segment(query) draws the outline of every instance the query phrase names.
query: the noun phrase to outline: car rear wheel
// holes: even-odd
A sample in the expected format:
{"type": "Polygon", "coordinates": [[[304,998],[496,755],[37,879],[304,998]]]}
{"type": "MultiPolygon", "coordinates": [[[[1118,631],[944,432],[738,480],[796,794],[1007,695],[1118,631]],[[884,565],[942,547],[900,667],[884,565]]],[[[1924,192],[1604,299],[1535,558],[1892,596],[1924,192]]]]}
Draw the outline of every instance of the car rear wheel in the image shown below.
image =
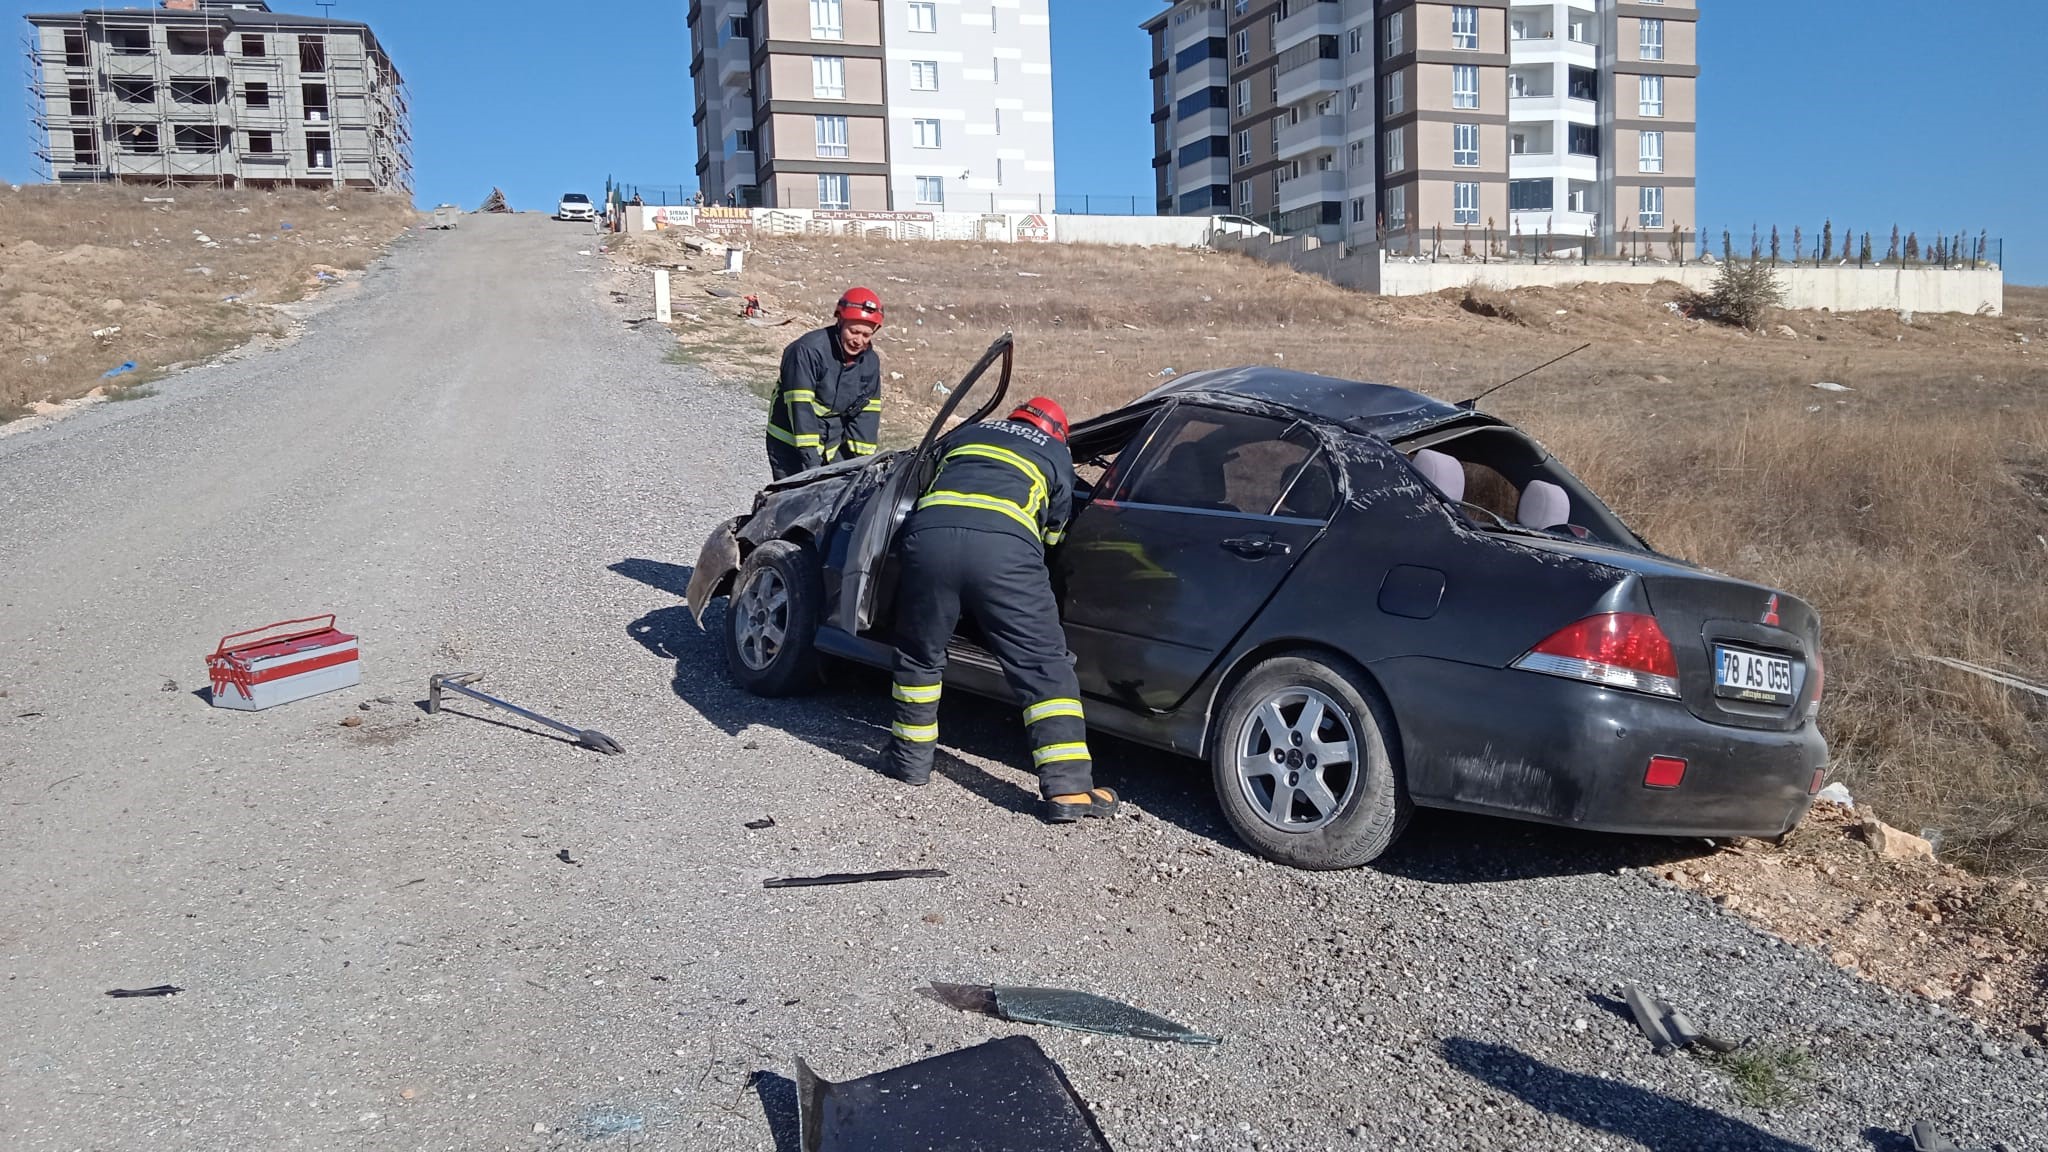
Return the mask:
{"type": "Polygon", "coordinates": [[[1260,856],[1293,867],[1323,871],[1356,867],[1375,859],[1398,837],[1412,811],[1389,740],[1393,730],[1387,709],[1354,665],[1329,655],[1286,654],[1257,664],[1231,691],[1211,743],[1212,776],[1222,812],[1239,836],[1260,856]]]}
{"type": "Polygon", "coordinates": [[[823,603],[822,575],[814,552],[800,544],[777,539],[753,549],[735,579],[725,613],[725,652],[729,672],[742,687],[759,696],[784,696],[809,691],[819,684],[818,657],[814,642],[823,603]]]}

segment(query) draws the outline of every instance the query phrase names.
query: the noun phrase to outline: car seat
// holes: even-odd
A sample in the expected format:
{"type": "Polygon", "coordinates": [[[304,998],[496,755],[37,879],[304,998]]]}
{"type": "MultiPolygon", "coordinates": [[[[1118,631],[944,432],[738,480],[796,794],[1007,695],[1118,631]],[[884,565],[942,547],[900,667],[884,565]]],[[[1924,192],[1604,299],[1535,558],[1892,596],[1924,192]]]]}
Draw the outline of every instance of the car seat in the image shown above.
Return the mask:
{"type": "Polygon", "coordinates": [[[1422,476],[1441,492],[1446,499],[1454,503],[1463,502],[1466,480],[1463,467],[1456,459],[1446,454],[1429,449],[1420,449],[1412,455],[1411,462],[1422,476]]]}
{"type": "Polygon", "coordinates": [[[1145,495],[1172,506],[1219,511],[1241,511],[1228,502],[1224,466],[1229,447],[1221,442],[1223,438],[1212,433],[1199,440],[1181,443],[1173,448],[1149,483],[1142,484],[1141,503],[1145,495]]]}
{"type": "Polygon", "coordinates": [[[1570,516],[1570,498],[1565,489],[1554,483],[1535,479],[1526,486],[1519,501],[1517,520],[1521,526],[1541,530],[1549,530],[1567,526],[1570,516]]]}

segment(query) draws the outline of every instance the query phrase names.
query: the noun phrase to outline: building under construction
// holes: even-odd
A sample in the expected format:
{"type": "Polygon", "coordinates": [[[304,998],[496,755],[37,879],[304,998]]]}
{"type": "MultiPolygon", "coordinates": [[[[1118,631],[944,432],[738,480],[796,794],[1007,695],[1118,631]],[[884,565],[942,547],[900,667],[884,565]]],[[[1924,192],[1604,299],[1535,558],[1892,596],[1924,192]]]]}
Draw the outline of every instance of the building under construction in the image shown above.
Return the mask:
{"type": "Polygon", "coordinates": [[[270,187],[342,187],[411,193],[410,118],[401,76],[367,24],[354,21],[271,12],[265,0],[163,0],[161,8],[97,6],[82,12],[28,15],[27,65],[40,176],[57,182],[270,187]]]}

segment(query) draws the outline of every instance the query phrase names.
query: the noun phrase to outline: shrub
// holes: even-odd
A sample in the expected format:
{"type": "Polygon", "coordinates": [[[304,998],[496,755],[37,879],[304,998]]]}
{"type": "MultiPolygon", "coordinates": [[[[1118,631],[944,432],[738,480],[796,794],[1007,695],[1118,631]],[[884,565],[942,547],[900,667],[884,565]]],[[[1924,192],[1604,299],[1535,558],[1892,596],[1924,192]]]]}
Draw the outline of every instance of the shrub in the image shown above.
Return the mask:
{"type": "Polygon", "coordinates": [[[1711,288],[1705,293],[1690,292],[1686,301],[1687,309],[1693,315],[1750,330],[1760,329],[1769,310],[1783,306],[1784,290],[1770,266],[1755,262],[1739,265],[1730,262],[1722,265],[1711,288]]]}
{"type": "Polygon", "coordinates": [[[1502,319],[1519,325],[1524,322],[1508,294],[1484,287],[1475,282],[1467,285],[1460,303],[1461,309],[1479,316],[1502,319]]]}

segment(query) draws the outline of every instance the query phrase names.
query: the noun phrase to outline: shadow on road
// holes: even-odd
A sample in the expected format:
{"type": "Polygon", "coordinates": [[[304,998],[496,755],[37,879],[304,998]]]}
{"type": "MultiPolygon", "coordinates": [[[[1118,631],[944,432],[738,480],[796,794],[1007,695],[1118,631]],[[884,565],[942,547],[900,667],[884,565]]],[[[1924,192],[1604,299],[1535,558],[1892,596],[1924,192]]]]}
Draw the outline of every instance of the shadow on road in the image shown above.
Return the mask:
{"type": "Polygon", "coordinates": [[[1640,1144],[1651,1152],[1814,1152],[1808,1146],[1787,1141],[1752,1125],[1707,1109],[1613,1080],[1575,1073],[1554,1067],[1507,1046],[1455,1037],[1441,1041],[1442,1054],[1451,1066],[1542,1111],[1566,1119],[1588,1129],[1609,1133],[1640,1144]]]}
{"type": "MultiPolygon", "coordinates": [[[[726,672],[721,639],[723,600],[708,606],[701,630],[683,603],[650,612],[627,625],[628,634],[653,656],[676,662],[671,687],[677,696],[734,738],[756,724],[799,737],[822,751],[877,771],[887,747],[891,708],[885,672],[831,661],[824,688],[814,696],[773,700],[757,697],[734,685],[726,672]]],[[[1414,880],[1454,884],[1581,874],[1673,862],[1709,852],[1703,841],[1607,835],[1448,812],[1420,811],[1402,840],[1372,867],[1414,880]]],[[[1235,851],[1244,851],[1218,810],[1205,764],[1106,736],[1090,734],[1098,779],[1146,812],[1235,851]]],[[[935,770],[992,805],[1024,814],[1035,813],[1036,792],[975,765],[969,757],[1017,766],[1029,763],[1023,730],[1013,707],[961,693],[948,694],[940,715],[942,742],[935,770]]],[[[610,571],[680,598],[694,570],[689,566],[631,557],[610,565],[610,571]]]]}
{"type": "Polygon", "coordinates": [[[798,1088],[794,1081],[775,1072],[760,1069],[754,1073],[753,1085],[772,1135],[776,1152],[801,1152],[798,1088]]]}

